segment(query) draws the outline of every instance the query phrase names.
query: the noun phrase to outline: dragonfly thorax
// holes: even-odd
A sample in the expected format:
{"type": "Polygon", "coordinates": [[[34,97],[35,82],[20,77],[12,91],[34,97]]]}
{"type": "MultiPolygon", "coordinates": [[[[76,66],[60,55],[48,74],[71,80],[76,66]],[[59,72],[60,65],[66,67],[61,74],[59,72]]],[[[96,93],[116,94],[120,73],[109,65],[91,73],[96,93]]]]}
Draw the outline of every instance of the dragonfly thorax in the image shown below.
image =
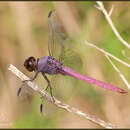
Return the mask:
{"type": "Polygon", "coordinates": [[[46,56],[44,57],[39,59],[38,62],[37,67],[39,72],[41,72],[51,74],[55,74],[59,73],[60,70],[62,66],[62,65],[63,64],[58,61],[52,56],[46,56]]]}

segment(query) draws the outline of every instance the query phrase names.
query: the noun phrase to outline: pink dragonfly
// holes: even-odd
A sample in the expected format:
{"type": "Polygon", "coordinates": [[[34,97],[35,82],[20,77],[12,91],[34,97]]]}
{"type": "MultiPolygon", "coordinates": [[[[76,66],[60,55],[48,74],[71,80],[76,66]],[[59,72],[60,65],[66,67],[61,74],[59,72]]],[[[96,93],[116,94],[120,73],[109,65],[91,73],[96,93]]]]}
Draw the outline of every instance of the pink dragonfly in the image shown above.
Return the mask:
{"type": "MultiPolygon", "coordinates": [[[[50,11],[48,15],[48,18],[50,33],[49,37],[50,35],[48,46],[49,56],[46,56],[42,58],[38,58],[37,60],[33,57],[32,56],[25,60],[24,65],[27,70],[31,72],[34,71],[35,71],[35,74],[33,78],[28,81],[33,81],[37,76],[39,73],[40,72],[41,72],[45,80],[47,81],[48,85],[46,89],[50,88],[50,92],[53,99],[52,92],[52,88],[51,83],[45,74],[54,75],[60,74],[66,76],[71,76],[73,77],[84,81],[95,85],[106,89],[114,91],[120,93],[127,93],[126,91],[118,87],[95,79],[84,75],[77,72],[63,65],[62,61],[63,61],[64,54],[65,50],[64,52],[65,47],[64,46],[67,39],[64,33],[62,32],[60,23],[57,21],[56,16],[56,11],[50,11]],[[58,42],[60,47],[59,48],[60,51],[56,50],[56,42],[58,42]],[[57,59],[58,57],[58,61],[57,59]]],[[[20,90],[19,91],[20,93],[20,90]]]]}

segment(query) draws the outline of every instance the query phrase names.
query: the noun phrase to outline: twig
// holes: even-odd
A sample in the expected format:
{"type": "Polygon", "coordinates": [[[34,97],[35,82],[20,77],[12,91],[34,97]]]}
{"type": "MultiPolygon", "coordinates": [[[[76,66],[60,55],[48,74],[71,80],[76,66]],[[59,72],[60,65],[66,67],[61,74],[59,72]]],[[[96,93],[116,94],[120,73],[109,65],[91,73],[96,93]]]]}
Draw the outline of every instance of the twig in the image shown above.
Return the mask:
{"type": "Polygon", "coordinates": [[[109,53],[102,49],[93,44],[86,41],[85,40],[85,44],[89,46],[93,47],[100,51],[106,55],[111,57],[121,63],[128,67],[130,67],[130,64],[127,63],[123,61],[109,53]]]}
{"type": "Polygon", "coordinates": [[[127,57],[126,54],[125,50],[123,50],[121,51],[123,56],[127,59],[130,60],[130,57],[127,57]]]}
{"type": "Polygon", "coordinates": [[[130,49],[130,45],[122,38],[117,30],[114,25],[110,17],[110,15],[109,15],[104,7],[105,6],[101,3],[103,2],[97,1],[97,4],[100,6],[96,8],[100,9],[99,10],[103,12],[105,16],[113,31],[117,37],[124,45],[130,49]]]}
{"type": "MultiPolygon", "coordinates": [[[[63,103],[57,99],[55,98],[54,97],[55,101],[55,104],[51,99],[51,98],[50,94],[45,91],[33,82],[29,82],[31,81],[27,82],[28,86],[31,88],[36,92],[37,92],[49,101],[58,107],[62,108],[68,111],[69,112],[76,114],[87,119],[88,120],[92,121],[92,122],[97,124],[105,128],[116,128],[118,127],[114,126],[110,123],[108,123],[92,115],[87,114],[75,108],[63,103]]],[[[11,71],[19,78],[23,81],[23,80],[27,80],[30,79],[21,72],[14,66],[11,64],[10,65],[8,69],[11,71]]]]}
{"type": "Polygon", "coordinates": [[[109,17],[110,17],[113,11],[114,7],[114,5],[112,3],[112,7],[109,12],[109,17]]]}
{"type": "Polygon", "coordinates": [[[120,71],[113,63],[109,57],[110,56],[105,55],[106,57],[112,65],[113,67],[119,75],[128,88],[129,89],[130,89],[130,85],[129,84],[122,73],[120,71]]]}

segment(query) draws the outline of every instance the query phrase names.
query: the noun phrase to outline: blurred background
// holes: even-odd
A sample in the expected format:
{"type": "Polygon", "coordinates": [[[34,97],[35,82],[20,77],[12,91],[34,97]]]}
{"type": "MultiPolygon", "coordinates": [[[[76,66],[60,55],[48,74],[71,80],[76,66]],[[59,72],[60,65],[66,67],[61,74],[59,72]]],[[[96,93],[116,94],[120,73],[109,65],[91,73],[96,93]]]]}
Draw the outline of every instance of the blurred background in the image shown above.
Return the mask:
{"type": "MultiPolygon", "coordinates": [[[[79,55],[82,64],[75,64],[71,66],[79,72],[105,82],[110,83],[128,91],[129,91],[115,70],[103,54],[95,49],[88,46],[84,43],[85,39],[90,42],[107,51],[128,63],[130,62],[122,53],[124,49],[126,57],[130,57],[130,52],[118,39],[113,32],[105,18],[102,12],[95,8],[96,2],[67,2],[0,2],[0,75],[0,128],[101,128],[101,127],[83,118],[56,107],[45,100],[43,100],[43,112],[41,115],[39,107],[41,103],[40,94],[34,93],[26,98],[21,100],[17,95],[17,91],[22,83],[17,77],[8,70],[9,64],[12,64],[31,78],[35,73],[30,73],[23,67],[24,60],[30,56],[41,57],[48,55],[48,38],[49,34],[48,23],[48,14],[50,10],[56,10],[59,20],[62,24],[67,35],[72,39],[75,52],[79,55]]],[[[55,83],[55,87],[53,89],[54,96],[65,103],[77,108],[84,112],[94,115],[121,128],[130,128],[130,98],[129,93],[124,95],[104,89],[70,77],[62,76],[58,76],[55,83]]],[[[114,9],[111,16],[113,23],[123,38],[130,44],[130,2],[104,2],[105,7],[108,12],[114,4],[114,9]]],[[[130,83],[129,76],[130,72],[129,68],[114,60],[112,60],[130,83]]],[[[47,84],[40,74],[36,80],[38,84],[44,88],[47,84]]],[[[52,76],[48,76],[50,80],[52,76]]]]}

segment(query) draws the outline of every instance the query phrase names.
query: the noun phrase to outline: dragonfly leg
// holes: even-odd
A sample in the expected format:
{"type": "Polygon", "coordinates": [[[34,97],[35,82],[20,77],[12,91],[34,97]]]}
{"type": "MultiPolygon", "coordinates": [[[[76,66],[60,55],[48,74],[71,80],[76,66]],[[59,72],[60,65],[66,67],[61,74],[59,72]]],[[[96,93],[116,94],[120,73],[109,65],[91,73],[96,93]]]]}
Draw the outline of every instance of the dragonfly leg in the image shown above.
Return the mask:
{"type": "Polygon", "coordinates": [[[23,83],[18,89],[17,94],[17,96],[19,96],[21,92],[22,88],[24,85],[23,83]]]}
{"type": "Polygon", "coordinates": [[[50,92],[52,100],[54,101],[52,102],[55,102],[52,92],[52,87],[49,80],[45,74],[43,72],[42,74],[47,82],[48,84],[45,90],[48,90],[46,89],[50,88],[50,92]]]}
{"type": "Polygon", "coordinates": [[[46,92],[49,87],[49,85],[47,85],[47,88],[46,86],[45,90],[46,92]]]}
{"type": "Polygon", "coordinates": [[[52,86],[50,84],[48,85],[50,89],[50,92],[53,102],[55,102],[52,92],[52,86]]]}
{"type": "Polygon", "coordinates": [[[22,87],[19,87],[17,92],[17,96],[19,96],[21,92],[22,87]]]}
{"type": "Polygon", "coordinates": [[[34,77],[28,80],[24,80],[21,82],[25,83],[29,81],[31,81],[35,80],[38,75],[39,71],[37,71],[34,76],[34,77]]]}
{"type": "Polygon", "coordinates": [[[42,114],[43,108],[43,97],[41,95],[40,99],[41,97],[42,103],[40,105],[40,111],[42,114]]]}
{"type": "Polygon", "coordinates": [[[21,92],[21,91],[25,84],[23,84],[18,88],[17,95],[18,96],[19,96],[21,92]]]}

